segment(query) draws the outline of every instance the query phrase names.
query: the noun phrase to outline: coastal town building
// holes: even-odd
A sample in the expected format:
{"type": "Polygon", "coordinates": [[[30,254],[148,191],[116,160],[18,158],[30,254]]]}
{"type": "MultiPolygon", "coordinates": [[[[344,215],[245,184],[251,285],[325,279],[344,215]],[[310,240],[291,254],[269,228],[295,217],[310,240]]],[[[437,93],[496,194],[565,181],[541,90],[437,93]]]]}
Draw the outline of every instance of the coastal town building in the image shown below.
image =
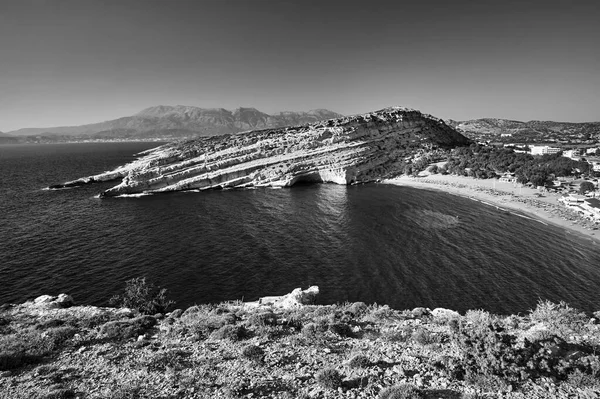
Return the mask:
{"type": "Polygon", "coordinates": [[[579,160],[581,156],[581,150],[579,149],[572,149],[564,151],[563,152],[563,156],[566,157],[571,158],[569,159],[579,160]]]}
{"type": "Polygon", "coordinates": [[[558,201],[563,203],[565,207],[575,211],[582,216],[597,223],[600,223],[600,200],[596,198],[587,198],[584,196],[579,195],[569,194],[570,195],[559,198],[558,201]]]}
{"type": "Polygon", "coordinates": [[[508,173],[504,173],[499,179],[500,182],[515,183],[516,183],[517,180],[514,173],[512,173],[506,172],[508,173]]]}
{"type": "Polygon", "coordinates": [[[530,146],[531,154],[532,155],[557,154],[555,153],[557,153],[561,151],[561,149],[556,147],[544,146],[530,146]]]}

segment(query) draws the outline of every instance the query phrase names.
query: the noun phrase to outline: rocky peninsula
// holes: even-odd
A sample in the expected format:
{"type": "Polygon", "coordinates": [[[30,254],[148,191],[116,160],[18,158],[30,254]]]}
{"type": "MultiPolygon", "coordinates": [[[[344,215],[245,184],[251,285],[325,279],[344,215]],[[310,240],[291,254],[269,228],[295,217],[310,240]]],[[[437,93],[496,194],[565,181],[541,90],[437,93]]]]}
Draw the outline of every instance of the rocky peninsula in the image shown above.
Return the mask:
{"type": "Polygon", "coordinates": [[[401,311],[384,306],[359,302],[331,305],[311,305],[319,287],[312,287],[306,290],[298,289],[287,295],[266,297],[253,303],[234,302],[200,305],[148,315],[135,308],[77,306],[69,295],[44,295],[26,303],[0,306],[0,398],[98,398],[114,399],[137,398],[549,398],[591,398],[600,396],[600,325],[597,320],[562,303],[539,302],[537,308],[524,315],[498,316],[478,309],[461,314],[451,310],[419,308],[401,311]]]}
{"type": "Polygon", "coordinates": [[[111,171],[49,187],[55,189],[121,179],[121,183],[101,193],[102,197],[159,193],[177,191],[234,188],[265,187],[288,187],[301,182],[327,182],[341,184],[353,184],[375,181],[402,173],[405,163],[424,151],[439,148],[450,148],[468,144],[469,140],[440,119],[408,108],[392,107],[367,114],[333,119],[301,126],[251,131],[234,135],[216,136],[167,144],[144,153],[136,161],[111,171]]]}

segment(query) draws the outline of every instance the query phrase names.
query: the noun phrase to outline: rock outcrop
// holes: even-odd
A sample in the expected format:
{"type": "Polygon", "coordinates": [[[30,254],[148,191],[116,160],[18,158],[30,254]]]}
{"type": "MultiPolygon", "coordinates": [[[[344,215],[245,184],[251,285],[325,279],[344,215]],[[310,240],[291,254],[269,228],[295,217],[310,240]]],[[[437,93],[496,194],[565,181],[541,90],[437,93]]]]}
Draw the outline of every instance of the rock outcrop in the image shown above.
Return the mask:
{"type": "Polygon", "coordinates": [[[312,286],[305,290],[298,288],[294,289],[291,293],[281,296],[273,296],[261,297],[258,302],[255,303],[258,305],[267,305],[275,308],[288,309],[296,308],[315,303],[315,297],[319,294],[319,290],[318,286],[312,286]]]}
{"type": "Polygon", "coordinates": [[[302,126],[252,131],[235,135],[216,136],[169,144],[148,151],[138,160],[109,172],[67,183],[61,186],[70,186],[123,178],[120,184],[102,193],[103,197],[149,193],[228,188],[241,188],[267,186],[288,187],[300,182],[327,182],[341,184],[351,184],[369,182],[393,176],[403,172],[406,162],[423,151],[439,148],[449,148],[468,144],[469,140],[441,120],[412,109],[393,107],[367,114],[333,119],[302,126]]]}

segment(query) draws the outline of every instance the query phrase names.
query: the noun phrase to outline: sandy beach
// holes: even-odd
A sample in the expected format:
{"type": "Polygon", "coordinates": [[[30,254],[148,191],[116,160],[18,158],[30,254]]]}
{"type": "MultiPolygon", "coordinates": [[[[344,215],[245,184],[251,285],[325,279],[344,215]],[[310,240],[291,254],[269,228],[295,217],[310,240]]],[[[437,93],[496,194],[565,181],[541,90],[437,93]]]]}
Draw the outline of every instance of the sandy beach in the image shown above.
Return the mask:
{"type": "Polygon", "coordinates": [[[565,229],[567,233],[574,233],[580,236],[592,245],[600,245],[600,230],[594,230],[600,227],[581,217],[558,202],[559,194],[544,193],[541,197],[536,196],[541,192],[532,188],[524,187],[511,183],[501,182],[496,179],[477,179],[469,177],[436,174],[423,177],[402,176],[397,178],[385,180],[382,183],[424,189],[437,190],[470,198],[492,206],[519,211],[543,223],[549,223],[565,229]]]}

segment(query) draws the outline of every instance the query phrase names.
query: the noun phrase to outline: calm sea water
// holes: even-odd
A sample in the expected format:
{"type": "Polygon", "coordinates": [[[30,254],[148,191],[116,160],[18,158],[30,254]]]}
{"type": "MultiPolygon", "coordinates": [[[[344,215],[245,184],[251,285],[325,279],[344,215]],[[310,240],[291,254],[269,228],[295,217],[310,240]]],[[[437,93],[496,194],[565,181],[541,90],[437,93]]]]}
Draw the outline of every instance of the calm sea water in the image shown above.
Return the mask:
{"type": "Polygon", "coordinates": [[[278,190],[268,189],[178,193],[138,198],[94,198],[111,183],[54,191],[43,190],[45,186],[105,171],[132,160],[134,153],[158,145],[154,143],[98,143],[87,144],[0,146],[0,302],[19,302],[44,294],[70,293],[80,303],[101,305],[123,289],[125,280],[142,275],[166,288],[179,306],[235,299],[254,300],[261,296],[284,294],[297,287],[320,286],[319,303],[358,301],[384,303],[400,309],[418,306],[451,308],[461,311],[478,307],[500,313],[526,312],[540,299],[563,300],[585,311],[600,310],[600,253],[598,246],[559,229],[505,213],[484,204],[443,193],[384,185],[339,186],[335,185],[310,185],[278,190]]]}

